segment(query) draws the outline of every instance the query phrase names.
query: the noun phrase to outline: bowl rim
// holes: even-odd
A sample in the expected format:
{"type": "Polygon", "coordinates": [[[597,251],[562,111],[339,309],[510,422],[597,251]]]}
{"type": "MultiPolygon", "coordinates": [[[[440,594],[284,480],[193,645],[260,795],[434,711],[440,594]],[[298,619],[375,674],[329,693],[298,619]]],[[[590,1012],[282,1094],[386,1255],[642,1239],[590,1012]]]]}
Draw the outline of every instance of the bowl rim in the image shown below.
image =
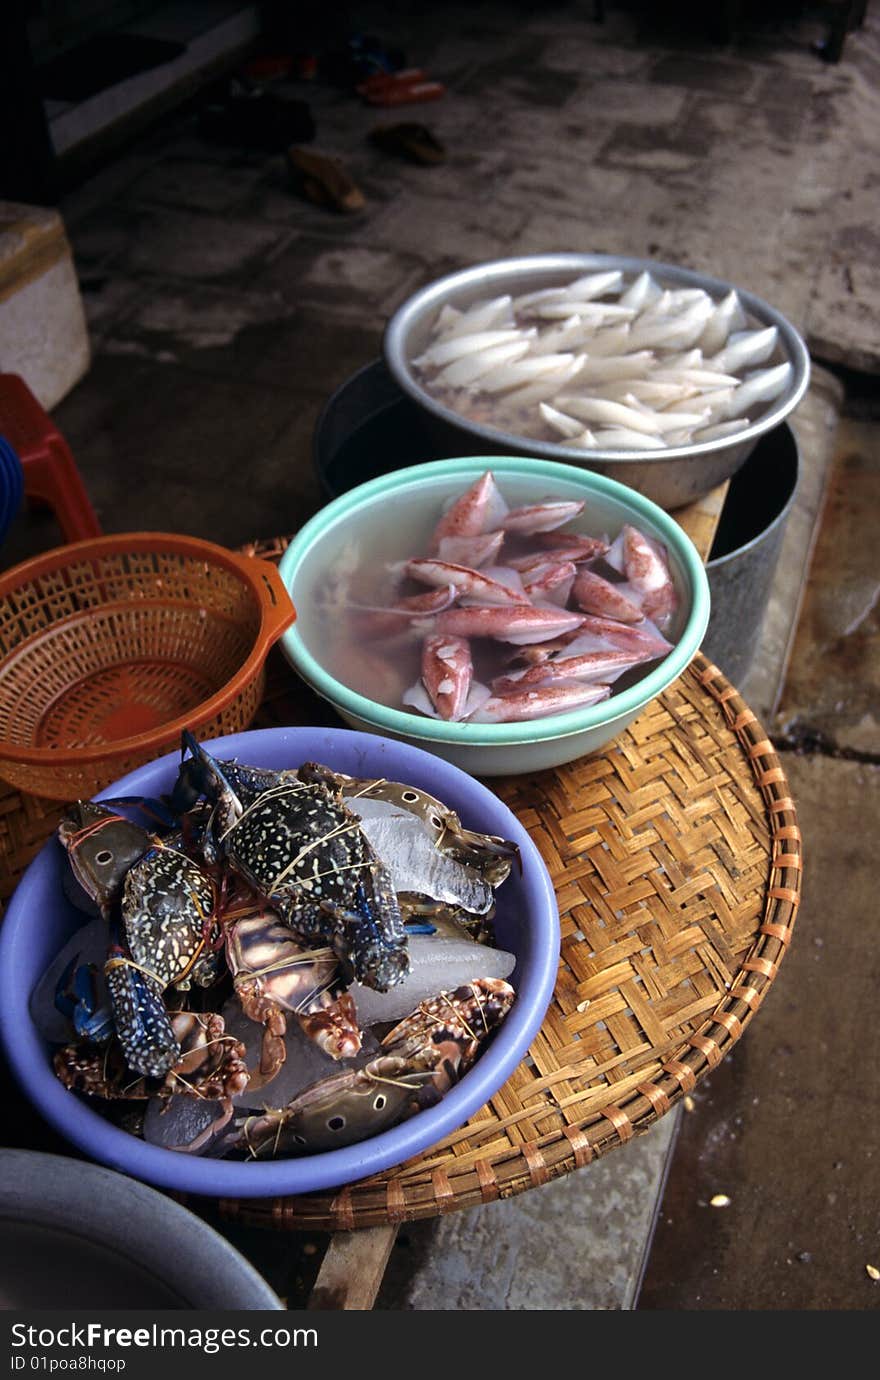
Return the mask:
{"type": "Polygon", "coordinates": [[[650,259],[618,255],[564,252],[517,256],[484,262],[452,271],[416,290],[396,309],[386,323],[382,338],[382,353],[386,366],[399,387],[419,406],[447,424],[474,436],[476,445],[481,439],[523,451],[530,445],[539,447],[546,458],[588,465],[592,462],[650,465],[677,460],[693,460],[752,443],[783,420],[800,403],[809,385],[811,361],[804,339],[788,318],[764,299],[732,283],[695,270],[650,259]],[[667,447],[662,450],[576,450],[551,441],[540,441],[482,423],[472,422],[428,393],[414,377],[404,346],[413,324],[426,310],[450,300],[455,291],[484,283],[488,293],[508,276],[527,269],[537,274],[561,273],[565,269],[579,272],[614,268],[637,274],[645,271],[681,286],[700,287],[719,298],[734,290],[749,314],[777,327],[793,371],[792,385],[767,412],[748,427],[729,436],[690,446],[667,447]]]}
{"type": "MultiPolygon", "coordinates": [[[[52,1069],[45,1042],[28,1011],[32,984],[19,980],[35,913],[31,901],[39,898],[47,866],[55,872],[62,861],[55,838],[50,838],[23,874],[9,902],[0,931],[0,1042],[17,1082],[44,1118],[64,1137],[99,1162],[157,1186],[204,1196],[239,1198],[295,1194],[336,1187],[395,1166],[428,1149],[461,1126],[493,1096],[520,1063],[541,1026],[555,987],[561,940],[556,891],[539,850],[515,815],[489,787],[420,747],[343,727],[296,726],[250,730],[205,741],[209,751],[266,766],[288,754],[293,764],[314,755],[316,742],[340,760],[368,769],[349,773],[385,775],[379,764],[389,752],[399,777],[405,775],[441,799],[447,792],[468,821],[472,808],[485,812],[486,830],[517,842],[524,863],[520,879],[525,909],[546,918],[542,944],[533,946],[528,969],[517,988],[517,998],[491,1044],[464,1077],[437,1104],[402,1123],[356,1144],[306,1156],[254,1163],[205,1158],[148,1144],[110,1123],[59,1082],[52,1069]]],[[[95,795],[95,800],[140,793],[146,775],[172,783],[181,757],[175,751],[144,764],[95,795]]]]}
{"type": "MultiPolygon", "coordinates": [[[[0,575],[0,599],[10,594],[22,581],[34,579],[91,556],[157,551],[159,542],[163,550],[212,561],[240,579],[249,588],[260,616],[247,654],[228,681],[188,711],[143,732],[92,746],[66,748],[29,746],[0,738],[0,766],[5,761],[19,766],[56,767],[61,771],[87,767],[158,747],[187,727],[204,723],[231,706],[260,669],[272,644],[296,618],[294,605],[283,611],[270,602],[280,592],[274,566],[258,557],[248,557],[205,539],[177,533],[144,530],[91,538],[50,549],[9,568],[0,575]]],[[[27,638],[0,660],[0,669],[23,651],[27,638]]],[[[124,598],[100,606],[99,612],[132,602],[124,598]]]]}
{"type": "Polygon", "coordinates": [[[158,1276],[172,1293],[189,1307],[282,1310],[286,1307],[253,1263],[223,1235],[186,1206],[143,1183],[103,1166],[59,1154],[26,1148],[0,1148],[0,1217],[20,1223],[46,1227],[59,1237],[77,1237],[108,1249],[116,1256],[158,1276]],[[166,1250],[169,1238],[175,1241],[175,1251],[166,1250]]]}
{"type": "Polygon", "coordinates": [[[305,647],[299,622],[287,630],[280,639],[281,652],[314,691],[335,706],[382,730],[424,741],[468,747],[518,745],[555,740],[630,718],[666,687],[684,670],[701,643],[709,621],[710,597],[707,573],[694,544],[674,518],[652,501],[618,481],[575,466],[559,464],[536,457],[473,456],[429,462],[397,470],[361,484],[328,503],[301,528],[280,560],[279,572],[292,597],[296,573],[313,542],[358,508],[361,502],[435,475],[475,477],[488,468],[498,476],[517,475],[563,481],[610,499],[648,519],[681,561],[690,587],[691,609],[680,639],[660,662],[634,685],[597,704],[533,720],[509,724],[473,724],[448,722],[386,706],[351,689],[331,675],[305,647]]]}

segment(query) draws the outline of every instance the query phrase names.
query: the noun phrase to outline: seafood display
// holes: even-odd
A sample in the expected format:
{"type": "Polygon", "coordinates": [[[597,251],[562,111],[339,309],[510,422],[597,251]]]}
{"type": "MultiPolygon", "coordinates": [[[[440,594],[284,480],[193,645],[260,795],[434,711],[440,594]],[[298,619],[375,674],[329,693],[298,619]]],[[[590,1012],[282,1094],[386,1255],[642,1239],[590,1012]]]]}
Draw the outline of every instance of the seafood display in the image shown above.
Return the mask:
{"type": "Polygon", "coordinates": [[[77,803],[65,811],[56,834],[67,860],[63,890],[88,915],[31,994],[30,1011],[43,1036],[56,1046],[52,1064],[60,1082],[151,1142],[189,1153],[244,1159],[307,1154],[362,1140],[437,1102],[469,1069],[513,1005],[515,955],[494,946],[495,892],[520,860],[516,843],[467,829],[445,803],[407,783],[345,776],[316,761],[277,771],[216,759],[185,731],[177,780],[161,800],[77,803]]]}
{"type": "Polygon", "coordinates": [[[433,398],[470,420],[512,433],[581,450],[656,450],[712,441],[745,430],[790,383],[793,373],[790,361],[775,362],[778,328],[752,325],[735,290],[716,301],[704,288],[664,288],[646,271],[629,278],[618,269],[584,275],[563,286],[478,300],[462,311],[446,303],[437,315],[426,347],[412,363],[424,388],[433,398]]]}
{"type": "Polygon", "coordinates": [[[489,469],[435,518],[424,554],[331,578],[325,588],[326,665],[339,679],[380,702],[448,721],[479,724],[527,721],[598,703],[635,679],[671,650],[670,631],[679,600],[663,545],[630,523],[615,534],[590,535],[568,526],[584,513],[585,502],[553,499],[510,508],[489,469]]]}

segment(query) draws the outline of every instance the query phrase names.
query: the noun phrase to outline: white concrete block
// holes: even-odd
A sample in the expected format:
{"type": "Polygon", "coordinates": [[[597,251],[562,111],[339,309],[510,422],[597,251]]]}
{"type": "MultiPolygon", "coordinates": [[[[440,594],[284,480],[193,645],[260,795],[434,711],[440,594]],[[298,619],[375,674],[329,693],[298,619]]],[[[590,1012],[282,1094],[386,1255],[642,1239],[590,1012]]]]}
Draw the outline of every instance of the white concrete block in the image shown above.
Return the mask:
{"type": "Polygon", "coordinates": [[[20,373],[43,407],[49,412],[88,371],[91,357],[86,321],[70,247],[60,214],[49,208],[0,201],[0,372],[20,373]]]}

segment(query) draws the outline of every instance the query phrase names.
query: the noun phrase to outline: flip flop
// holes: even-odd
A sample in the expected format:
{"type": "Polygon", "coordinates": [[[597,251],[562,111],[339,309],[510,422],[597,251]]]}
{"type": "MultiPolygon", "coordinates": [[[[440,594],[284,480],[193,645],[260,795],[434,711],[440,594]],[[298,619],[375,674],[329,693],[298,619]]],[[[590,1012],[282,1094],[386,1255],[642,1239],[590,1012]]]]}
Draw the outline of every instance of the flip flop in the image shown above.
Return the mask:
{"type": "Polygon", "coordinates": [[[376,127],[368,135],[369,140],[382,151],[402,157],[412,162],[424,165],[431,165],[443,162],[446,157],[446,149],[428,128],[421,124],[407,122],[393,125],[376,127]]]}
{"type": "Polygon", "coordinates": [[[359,84],[356,89],[367,103],[376,106],[396,106],[435,99],[446,93],[442,83],[428,79],[421,68],[409,68],[393,73],[378,73],[359,84]]]}
{"type": "Polygon", "coordinates": [[[363,96],[383,90],[393,85],[397,86],[419,82],[426,80],[426,73],[420,68],[411,67],[394,72],[385,71],[373,73],[357,84],[355,88],[356,92],[363,96]]]}
{"type": "Polygon", "coordinates": [[[292,146],[286,152],[286,162],[292,185],[296,191],[317,205],[347,213],[359,211],[365,206],[365,196],[338,160],[292,146]]]}

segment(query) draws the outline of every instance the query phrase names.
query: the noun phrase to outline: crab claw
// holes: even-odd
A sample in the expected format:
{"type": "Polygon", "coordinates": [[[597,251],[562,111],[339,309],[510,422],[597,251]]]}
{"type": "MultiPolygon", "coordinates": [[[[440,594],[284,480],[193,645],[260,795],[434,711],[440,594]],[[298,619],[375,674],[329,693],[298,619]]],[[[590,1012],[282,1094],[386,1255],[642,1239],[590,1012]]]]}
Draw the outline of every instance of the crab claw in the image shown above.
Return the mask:
{"type": "Polygon", "coordinates": [[[360,1051],[362,1043],[354,1000],[349,993],[343,993],[334,1003],[307,1015],[298,1014],[298,1020],[304,1032],[317,1046],[334,1059],[351,1058],[360,1051]]]}
{"type": "Polygon", "coordinates": [[[184,729],[181,736],[181,763],[176,781],[168,799],[171,809],[178,814],[182,814],[193,807],[203,795],[217,800],[221,794],[236,800],[235,795],[219,764],[196,739],[190,730],[184,729]],[[185,753],[190,752],[190,758],[186,760],[185,753]]]}

